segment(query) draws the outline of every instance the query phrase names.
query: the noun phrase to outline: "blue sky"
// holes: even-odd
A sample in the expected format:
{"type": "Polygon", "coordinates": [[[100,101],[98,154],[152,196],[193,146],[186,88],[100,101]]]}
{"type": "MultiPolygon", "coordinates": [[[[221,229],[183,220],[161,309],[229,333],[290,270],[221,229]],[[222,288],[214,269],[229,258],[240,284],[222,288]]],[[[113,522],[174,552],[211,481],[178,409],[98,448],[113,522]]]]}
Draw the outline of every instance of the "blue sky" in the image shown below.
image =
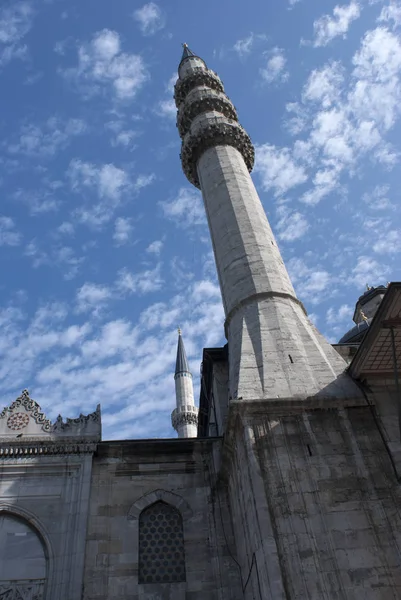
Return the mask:
{"type": "Polygon", "coordinates": [[[256,166],[253,176],[299,296],[319,329],[334,343],[351,325],[354,303],[366,286],[400,280],[400,222],[401,2],[351,0],[343,4],[325,0],[252,0],[233,4],[231,0],[155,2],[87,0],[30,0],[0,4],[1,145],[0,282],[0,377],[3,405],[9,404],[26,387],[51,419],[92,412],[99,401],[103,409],[103,438],[171,437],[170,413],[175,403],[173,374],[178,325],[182,329],[193,372],[197,399],[202,348],[224,344],[223,315],[210,242],[200,195],[182,175],[172,93],[183,41],[188,43],[222,79],[256,147],[256,166]]]}

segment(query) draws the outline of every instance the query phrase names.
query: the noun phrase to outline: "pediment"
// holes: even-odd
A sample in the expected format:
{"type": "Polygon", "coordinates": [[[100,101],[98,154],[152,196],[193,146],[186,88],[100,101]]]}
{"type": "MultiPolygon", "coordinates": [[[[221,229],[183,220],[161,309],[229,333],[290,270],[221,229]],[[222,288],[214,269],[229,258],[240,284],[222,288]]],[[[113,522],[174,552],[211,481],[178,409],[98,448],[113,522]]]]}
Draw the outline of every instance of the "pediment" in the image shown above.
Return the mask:
{"type": "Polygon", "coordinates": [[[101,426],[100,405],[97,406],[96,411],[87,415],[81,415],[77,418],[63,420],[60,414],[54,423],[48,419],[38,403],[31,398],[28,391],[24,390],[20,396],[0,413],[0,439],[15,440],[39,439],[44,440],[77,439],[99,441],[101,436],[101,426]]]}

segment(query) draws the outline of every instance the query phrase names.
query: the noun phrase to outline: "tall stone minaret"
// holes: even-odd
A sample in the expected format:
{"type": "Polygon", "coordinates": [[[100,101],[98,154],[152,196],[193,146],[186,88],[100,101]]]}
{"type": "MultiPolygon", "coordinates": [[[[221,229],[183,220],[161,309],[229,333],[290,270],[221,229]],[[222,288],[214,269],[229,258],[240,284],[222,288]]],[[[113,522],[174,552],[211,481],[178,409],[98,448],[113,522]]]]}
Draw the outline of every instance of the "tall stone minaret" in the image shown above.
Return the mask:
{"type": "Polygon", "coordinates": [[[179,438],[197,437],[198,413],[198,409],[195,405],[194,398],[192,376],[190,370],[180,329],[179,328],[175,375],[174,374],[176,394],[176,408],[171,414],[173,428],[177,431],[179,438]]]}
{"type": "Polygon", "coordinates": [[[179,77],[175,87],[175,100],[178,110],[177,125],[182,141],[181,160],[184,173],[190,182],[202,191],[213,247],[226,319],[225,324],[229,356],[229,400],[285,400],[304,399],[318,396],[320,401],[325,398],[359,396],[359,390],[344,373],[345,362],[309,321],[303,306],[296,296],[265,213],[250,175],[254,161],[254,148],[248,135],[238,122],[236,109],[225,93],[221,79],[185,45],[178,71],[179,77]]]}

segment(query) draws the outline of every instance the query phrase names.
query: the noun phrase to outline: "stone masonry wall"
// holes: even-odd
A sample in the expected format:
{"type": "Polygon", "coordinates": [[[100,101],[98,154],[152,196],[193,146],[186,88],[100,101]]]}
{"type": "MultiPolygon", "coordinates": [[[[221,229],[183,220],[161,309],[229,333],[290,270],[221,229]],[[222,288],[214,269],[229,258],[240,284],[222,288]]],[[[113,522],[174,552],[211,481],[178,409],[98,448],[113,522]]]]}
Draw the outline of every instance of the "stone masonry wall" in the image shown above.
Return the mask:
{"type": "MultiPolygon", "coordinates": [[[[3,457],[0,461],[0,514],[11,515],[29,523],[41,538],[47,559],[47,581],[45,587],[45,600],[81,600],[84,556],[91,476],[92,454],[84,454],[28,457],[3,457]]],[[[23,562],[20,579],[24,577],[23,562]]]]}
{"type": "Polygon", "coordinates": [[[237,540],[245,537],[244,552],[239,554],[244,573],[250,564],[251,552],[256,552],[259,583],[254,572],[251,576],[251,587],[261,587],[263,599],[356,600],[385,600],[401,598],[401,492],[371,408],[358,407],[345,409],[321,410],[295,415],[272,418],[254,417],[251,426],[244,426],[241,443],[231,470],[231,496],[237,540]],[[271,547],[272,568],[278,567],[282,585],[273,590],[272,583],[274,579],[263,559],[267,549],[262,547],[262,541],[271,540],[275,537],[271,547]],[[252,479],[256,484],[252,492],[248,489],[252,479]],[[258,534],[255,518],[262,532],[258,534]],[[260,489],[261,479],[265,490],[260,489]]]}
{"type": "Polygon", "coordinates": [[[85,569],[84,600],[239,600],[238,569],[228,554],[226,539],[233,546],[229,511],[224,498],[215,486],[216,479],[215,474],[219,460],[221,440],[174,440],[104,442],[99,445],[97,454],[94,459],[85,569]],[[138,584],[138,519],[141,511],[159,499],[168,503],[173,502],[183,516],[186,571],[186,581],[181,583],[138,584]]]}

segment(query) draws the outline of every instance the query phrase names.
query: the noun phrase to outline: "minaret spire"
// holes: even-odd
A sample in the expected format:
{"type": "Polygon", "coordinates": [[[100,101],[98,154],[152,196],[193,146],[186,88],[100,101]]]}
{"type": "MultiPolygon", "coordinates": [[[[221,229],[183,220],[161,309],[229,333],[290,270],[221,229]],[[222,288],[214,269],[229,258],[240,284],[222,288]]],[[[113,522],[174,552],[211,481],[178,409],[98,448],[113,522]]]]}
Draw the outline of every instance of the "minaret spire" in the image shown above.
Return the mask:
{"type": "Polygon", "coordinates": [[[181,160],[184,173],[191,183],[201,189],[207,215],[226,318],[225,327],[229,352],[229,398],[237,401],[292,399],[339,397],[360,395],[356,387],[344,374],[346,363],[308,320],[302,304],[297,298],[257,192],[249,173],[254,165],[254,149],[248,134],[239,123],[236,109],[226,94],[220,78],[208,68],[203,60],[184,47],[185,57],[180,61],[174,97],[178,109],[177,124],[182,141],[181,160]]]}
{"type": "Polygon", "coordinates": [[[195,57],[196,55],[191,51],[186,43],[184,43],[182,44],[183,48],[183,53],[182,55],[181,62],[187,58],[191,57],[195,57]]]}
{"type": "Polygon", "coordinates": [[[176,397],[176,408],[172,413],[172,425],[177,432],[179,438],[192,437],[197,437],[198,410],[194,402],[193,383],[182,336],[181,329],[178,329],[178,338],[176,362],[175,373],[174,377],[175,381],[176,397]]]}

